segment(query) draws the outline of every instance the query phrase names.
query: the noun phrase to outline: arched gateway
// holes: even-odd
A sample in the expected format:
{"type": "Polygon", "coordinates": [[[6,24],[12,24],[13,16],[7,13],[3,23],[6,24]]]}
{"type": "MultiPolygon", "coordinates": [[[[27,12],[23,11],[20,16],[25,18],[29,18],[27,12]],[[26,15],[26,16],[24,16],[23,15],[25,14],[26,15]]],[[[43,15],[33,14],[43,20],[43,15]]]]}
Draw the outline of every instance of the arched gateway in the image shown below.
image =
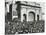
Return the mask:
{"type": "Polygon", "coordinates": [[[23,21],[27,21],[27,18],[29,22],[30,21],[35,21],[35,13],[31,11],[27,13],[29,14],[27,15],[28,14],[23,14],[23,21]],[[27,17],[28,15],[28,18],[27,17]]]}
{"type": "Polygon", "coordinates": [[[35,13],[31,11],[28,13],[28,21],[35,21],[35,13]]]}

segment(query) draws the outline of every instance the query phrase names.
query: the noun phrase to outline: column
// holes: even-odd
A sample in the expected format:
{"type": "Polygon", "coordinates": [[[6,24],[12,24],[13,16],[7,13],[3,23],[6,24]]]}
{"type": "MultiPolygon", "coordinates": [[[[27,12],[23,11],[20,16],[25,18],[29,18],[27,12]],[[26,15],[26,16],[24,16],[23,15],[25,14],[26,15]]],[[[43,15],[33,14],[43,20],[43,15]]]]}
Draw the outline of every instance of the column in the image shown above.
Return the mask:
{"type": "Polygon", "coordinates": [[[27,22],[28,20],[28,11],[27,13],[27,22]]]}
{"type": "Polygon", "coordinates": [[[37,22],[37,13],[35,13],[35,19],[37,22]]]}
{"type": "Polygon", "coordinates": [[[40,13],[39,15],[39,19],[40,21],[42,17],[40,13]]]}
{"type": "Polygon", "coordinates": [[[6,4],[7,10],[8,13],[9,11],[9,4],[6,4]]]}

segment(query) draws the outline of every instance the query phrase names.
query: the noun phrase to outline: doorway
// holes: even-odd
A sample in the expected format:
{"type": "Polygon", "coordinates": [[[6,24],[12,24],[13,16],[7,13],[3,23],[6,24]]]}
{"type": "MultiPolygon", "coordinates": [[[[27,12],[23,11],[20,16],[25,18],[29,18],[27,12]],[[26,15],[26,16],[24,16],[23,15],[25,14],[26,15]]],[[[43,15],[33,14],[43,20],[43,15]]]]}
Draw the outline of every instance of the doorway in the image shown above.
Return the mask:
{"type": "Polygon", "coordinates": [[[33,12],[29,12],[28,15],[28,20],[31,21],[35,21],[35,13],[33,12]]]}
{"type": "Polygon", "coordinates": [[[23,14],[23,21],[26,21],[26,14],[23,14]]]}
{"type": "Polygon", "coordinates": [[[37,21],[39,21],[39,15],[37,15],[37,21]]]}

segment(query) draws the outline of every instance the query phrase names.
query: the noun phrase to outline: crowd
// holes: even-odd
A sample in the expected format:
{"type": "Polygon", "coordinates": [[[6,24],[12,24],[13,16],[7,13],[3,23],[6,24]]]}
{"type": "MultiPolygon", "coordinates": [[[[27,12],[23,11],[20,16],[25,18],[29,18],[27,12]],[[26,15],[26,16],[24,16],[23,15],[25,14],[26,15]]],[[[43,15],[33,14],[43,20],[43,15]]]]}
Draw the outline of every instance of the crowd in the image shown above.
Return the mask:
{"type": "Polygon", "coordinates": [[[35,33],[44,32],[44,21],[39,21],[35,22],[37,21],[32,22],[28,22],[24,21],[26,22],[22,22],[18,21],[20,22],[12,21],[14,22],[6,22],[5,25],[5,33],[7,34],[11,34],[20,33],[18,34],[22,33],[20,34],[25,33],[35,33]]]}

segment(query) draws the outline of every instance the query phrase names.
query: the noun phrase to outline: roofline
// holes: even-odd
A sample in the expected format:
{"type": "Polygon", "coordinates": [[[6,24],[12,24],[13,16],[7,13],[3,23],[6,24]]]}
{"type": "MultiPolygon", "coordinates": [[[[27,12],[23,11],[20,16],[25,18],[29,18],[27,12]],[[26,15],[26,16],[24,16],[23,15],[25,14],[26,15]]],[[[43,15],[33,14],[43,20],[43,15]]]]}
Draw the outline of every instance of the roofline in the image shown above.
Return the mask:
{"type": "Polygon", "coordinates": [[[30,5],[24,4],[19,4],[22,5],[31,7],[40,8],[42,7],[30,5]]]}

